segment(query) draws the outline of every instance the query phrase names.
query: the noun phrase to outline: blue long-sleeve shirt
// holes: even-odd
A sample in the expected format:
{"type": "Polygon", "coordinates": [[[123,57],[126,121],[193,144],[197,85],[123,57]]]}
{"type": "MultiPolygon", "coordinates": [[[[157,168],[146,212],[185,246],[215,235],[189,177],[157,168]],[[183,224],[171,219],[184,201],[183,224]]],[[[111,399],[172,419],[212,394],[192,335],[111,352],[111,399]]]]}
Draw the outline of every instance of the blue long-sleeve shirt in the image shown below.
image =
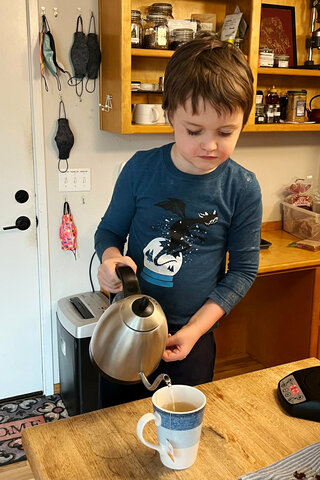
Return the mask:
{"type": "Polygon", "coordinates": [[[136,153],[125,165],[116,183],[110,204],[98,227],[95,236],[95,247],[100,260],[105,249],[116,246],[122,253],[128,236],[128,254],[138,265],[137,274],[142,292],[155,298],[163,308],[169,324],[181,326],[187,323],[192,315],[210,298],[228,313],[248,291],[256,276],[259,262],[261,218],[262,212],[260,187],[254,174],[229,159],[208,174],[194,175],[182,172],[176,168],[171,159],[172,143],[162,147],[136,153]],[[225,262],[227,251],[229,259],[226,271],[225,262]]]}

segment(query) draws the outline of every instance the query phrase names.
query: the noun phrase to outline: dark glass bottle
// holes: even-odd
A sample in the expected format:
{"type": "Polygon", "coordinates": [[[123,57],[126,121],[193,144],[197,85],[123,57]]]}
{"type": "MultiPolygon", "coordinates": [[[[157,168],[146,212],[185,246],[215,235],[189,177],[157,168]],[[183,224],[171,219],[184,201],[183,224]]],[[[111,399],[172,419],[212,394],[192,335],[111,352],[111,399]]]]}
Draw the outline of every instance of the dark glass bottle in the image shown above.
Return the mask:
{"type": "Polygon", "coordinates": [[[268,93],[266,96],[266,104],[269,105],[273,105],[279,103],[279,96],[275,87],[274,85],[268,92],[268,93]]]}

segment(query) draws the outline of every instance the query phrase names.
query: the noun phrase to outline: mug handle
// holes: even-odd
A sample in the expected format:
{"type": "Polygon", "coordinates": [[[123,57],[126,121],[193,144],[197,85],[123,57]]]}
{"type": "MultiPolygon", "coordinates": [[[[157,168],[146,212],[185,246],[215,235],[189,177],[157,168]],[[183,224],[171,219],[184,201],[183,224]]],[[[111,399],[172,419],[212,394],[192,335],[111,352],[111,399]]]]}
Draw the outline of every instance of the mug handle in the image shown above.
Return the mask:
{"type": "Polygon", "coordinates": [[[143,434],[143,430],[147,423],[153,420],[156,426],[161,426],[161,417],[156,413],[147,413],[140,418],[137,425],[136,431],[138,437],[143,444],[148,447],[157,451],[162,455],[168,455],[172,460],[174,457],[174,453],[173,448],[171,444],[167,439],[166,444],[167,445],[163,446],[158,444],[151,443],[144,439],[143,434]]]}
{"type": "Polygon", "coordinates": [[[152,119],[152,123],[157,123],[160,117],[159,111],[156,109],[158,108],[152,107],[152,112],[155,113],[156,118],[153,121],[152,119]]]}

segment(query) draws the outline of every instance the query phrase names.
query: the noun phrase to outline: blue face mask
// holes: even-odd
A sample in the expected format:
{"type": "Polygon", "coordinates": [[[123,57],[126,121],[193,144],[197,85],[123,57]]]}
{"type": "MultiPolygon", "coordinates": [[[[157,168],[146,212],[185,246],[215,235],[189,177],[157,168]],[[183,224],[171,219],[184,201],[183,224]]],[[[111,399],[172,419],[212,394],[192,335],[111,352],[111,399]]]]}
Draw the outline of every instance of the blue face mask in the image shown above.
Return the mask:
{"type": "Polygon", "coordinates": [[[44,14],[42,17],[42,36],[41,40],[42,50],[42,55],[45,63],[50,72],[56,77],[58,88],[58,90],[61,90],[61,85],[58,73],[60,72],[65,73],[70,77],[70,73],[66,71],[58,64],[56,56],[56,51],[54,39],[50,31],[48,22],[44,14]]]}

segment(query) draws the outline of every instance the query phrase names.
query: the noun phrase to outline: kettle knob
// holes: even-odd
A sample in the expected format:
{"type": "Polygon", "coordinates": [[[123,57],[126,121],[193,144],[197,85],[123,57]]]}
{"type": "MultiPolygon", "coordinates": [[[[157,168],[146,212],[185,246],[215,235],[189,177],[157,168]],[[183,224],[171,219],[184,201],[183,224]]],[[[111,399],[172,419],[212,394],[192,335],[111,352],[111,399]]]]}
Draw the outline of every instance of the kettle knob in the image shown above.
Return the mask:
{"type": "Polygon", "coordinates": [[[132,304],[132,310],[134,314],[140,317],[147,317],[151,315],[154,311],[154,307],[152,303],[147,296],[143,296],[143,297],[136,299],[132,304]]]}

